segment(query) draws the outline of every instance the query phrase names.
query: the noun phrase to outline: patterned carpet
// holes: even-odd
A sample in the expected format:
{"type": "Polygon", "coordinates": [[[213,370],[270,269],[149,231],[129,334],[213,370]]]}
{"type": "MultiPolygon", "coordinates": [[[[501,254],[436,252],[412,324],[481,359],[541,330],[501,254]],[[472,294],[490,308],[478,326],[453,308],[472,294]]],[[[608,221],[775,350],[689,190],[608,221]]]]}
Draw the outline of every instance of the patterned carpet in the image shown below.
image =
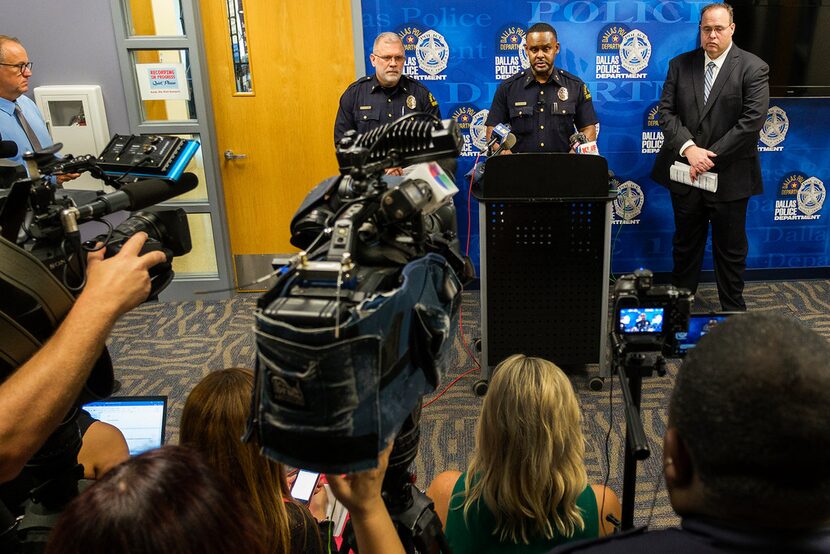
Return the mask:
{"type": "MultiPolygon", "coordinates": [[[[176,443],[181,412],[188,393],[202,377],[212,370],[235,366],[252,367],[255,353],[252,329],[255,295],[242,295],[227,301],[211,302],[204,301],[143,305],[122,318],[112,334],[109,345],[116,369],[116,376],[122,383],[121,395],[168,395],[170,403],[166,442],[176,443]]],[[[474,445],[475,428],[481,401],[471,391],[478,374],[473,371],[422,412],[420,452],[414,463],[419,486],[426,487],[434,475],[446,469],[464,469],[474,445]]],[[[587,468],[591,482],[604,482],[608,470],[608,484],[622,496],[624,420],[617,382],[610,403],[608,380],[603,391],[589,391],[588,380],[597,373],[595,367],[570,375],[583,409],[587,468]],[[606,461],[605,447],[607,434],[610,463],[606,461]]],[[[652,377],[644,380],[642,404],[643,422],[653,455],[638,466],[635,524],[645,523],[654,504],[651,525],[656,528],[675,525],[678,521],[669,504],[661,475],[660,452],[666,419],[666,409],[677,367],[670,361],[666,377],[652,377]]],[[[745,297],[750,310],[779,312],[791,315],[830,339],[830,281],[748,283],[745,297]]],[[[478,334],[479,297],[477,292],[464,292],[464,334],[469,345],[478,334]]],[[[458,335],[455,340],[452,367],[442,387],[474,366],[458,335]]],[[[703,285],[697,294],[694,311],[717,309],[717,297],[713,285],[703,285]]]]}

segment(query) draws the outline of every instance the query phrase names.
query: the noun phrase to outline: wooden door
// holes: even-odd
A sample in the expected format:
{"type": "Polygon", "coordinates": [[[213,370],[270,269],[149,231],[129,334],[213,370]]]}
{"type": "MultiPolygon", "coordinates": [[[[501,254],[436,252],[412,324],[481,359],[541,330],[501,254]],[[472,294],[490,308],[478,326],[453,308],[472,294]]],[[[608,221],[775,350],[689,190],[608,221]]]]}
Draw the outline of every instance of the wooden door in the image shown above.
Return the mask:
{"type": "Polygon", "coordinates": [[[350,0],[213,0],[200,2],[218,149],[231,245],[238,287],[265,272],[272,254],[297,251],[289,243],[289,224],[292,216],[309,190],[325,178],[338,173],[333,142],[333,125],[340,95],[355,78],[355,69],[350,0]],[[228,5],[242,5],[244,24],[233,31],[245,31],[251,78],[251,92],[237,92],[228,5]],[[255,258],[256,275],[251,275],[250,258],[255,258]],[[246,157],[227,160],[224,152],[246,157]]]}

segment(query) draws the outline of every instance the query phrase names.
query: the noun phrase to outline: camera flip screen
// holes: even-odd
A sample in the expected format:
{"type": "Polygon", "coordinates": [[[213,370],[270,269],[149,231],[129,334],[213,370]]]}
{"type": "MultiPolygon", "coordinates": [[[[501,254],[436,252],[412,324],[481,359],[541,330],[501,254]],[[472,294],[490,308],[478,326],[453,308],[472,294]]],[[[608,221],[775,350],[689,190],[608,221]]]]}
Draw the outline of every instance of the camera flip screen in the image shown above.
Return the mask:
{"type": "Polygon", "coordinates": [[[661,333],[663,328],[664,308],[626,308],[619,310],[619,328],[623,334],[661,333]]]}

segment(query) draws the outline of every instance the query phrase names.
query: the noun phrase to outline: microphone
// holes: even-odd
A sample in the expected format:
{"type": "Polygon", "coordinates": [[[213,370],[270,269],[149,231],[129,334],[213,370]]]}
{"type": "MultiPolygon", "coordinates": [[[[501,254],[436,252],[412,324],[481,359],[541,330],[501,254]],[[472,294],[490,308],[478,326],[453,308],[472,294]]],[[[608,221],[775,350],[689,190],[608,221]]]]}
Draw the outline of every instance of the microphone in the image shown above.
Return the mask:
{"type": "Polygon", "coordinates": [[[482,154],[486,154],[490,155],[491,149],[496,142],[503,143],[504,141],[510,133],[510,129],[509,125],[502,123],[498,123],[492,130],[490,139],[482,151],[482,154]]]}
{"type": "Polygon", "coordinates": [[[517,141],[517,137],[511,132],[507,136],[493,153],[490,157],[494,157],[500,155],[503,150],[510,150],[514,146],[517,141]]]}
{"type": "Polygon", "coordinates": [[[11,158],[17,156],[19,150],[17,144],[13,141],[4,140],[0,140],[0,158],[11,158]]]}
{"type": "Polygon", "coordinates": [[[569,139],[570,147],[575,153],[580,154],[599,155],[598,149],[596,141],[589,141],[584,133],[580,132],[572,134],[569,139]]]}
{"type": "Polygon", "coordinates": [[[77,220],[82,221],[96,218],[122,210],[134,211],[143,209],[171,199],[181,194],[195,189],[198,184],[198,178],[193,173],[184,173],[178,182],[173,182],[157,179],[150,179],[127,184],[117,191],[100,197],[91,203],[77,207],[78,215],[77,220]]]}

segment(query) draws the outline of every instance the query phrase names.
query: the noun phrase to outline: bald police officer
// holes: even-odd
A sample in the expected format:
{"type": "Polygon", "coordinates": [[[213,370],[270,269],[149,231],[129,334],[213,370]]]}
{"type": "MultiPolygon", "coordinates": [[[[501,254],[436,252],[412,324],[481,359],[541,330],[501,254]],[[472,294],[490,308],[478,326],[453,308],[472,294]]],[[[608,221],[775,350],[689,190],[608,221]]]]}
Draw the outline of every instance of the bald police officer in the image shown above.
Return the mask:
{"type": "MultiPolygon", "coordinates": [[[[349,86],[341,96],[333,133],[336,145],[348,130],[354,130],[362,134],[383,124],[392,122],[404,114],[415,112],[424,112],[441,117],[437,101],[424,85],[403,75],[403,69],[406,59],[403,43],[398,35],[392,32],[383,32],[375,39],[370,59],[375,71],[374,75],[363,77],[349,86]]],[[[401,175],[401,168],[389,168],[387,174],[401,175]]]]}
{"type": "Polygon", "coordinates": [[[595,141],[597,118],[587,86],[581,79],[554,66],[554,60],[560,49],[556,31],[550,24],[536,23],[528,29],[525,47],[531,66],[506,80],[498,87],[486,122],[488,142],[493,128],[500,123],[508,123],[517,140],[511,152],[566,152],[570,150],[569,137],[577,130],[583,133],[589,141],[595,141]]]}

